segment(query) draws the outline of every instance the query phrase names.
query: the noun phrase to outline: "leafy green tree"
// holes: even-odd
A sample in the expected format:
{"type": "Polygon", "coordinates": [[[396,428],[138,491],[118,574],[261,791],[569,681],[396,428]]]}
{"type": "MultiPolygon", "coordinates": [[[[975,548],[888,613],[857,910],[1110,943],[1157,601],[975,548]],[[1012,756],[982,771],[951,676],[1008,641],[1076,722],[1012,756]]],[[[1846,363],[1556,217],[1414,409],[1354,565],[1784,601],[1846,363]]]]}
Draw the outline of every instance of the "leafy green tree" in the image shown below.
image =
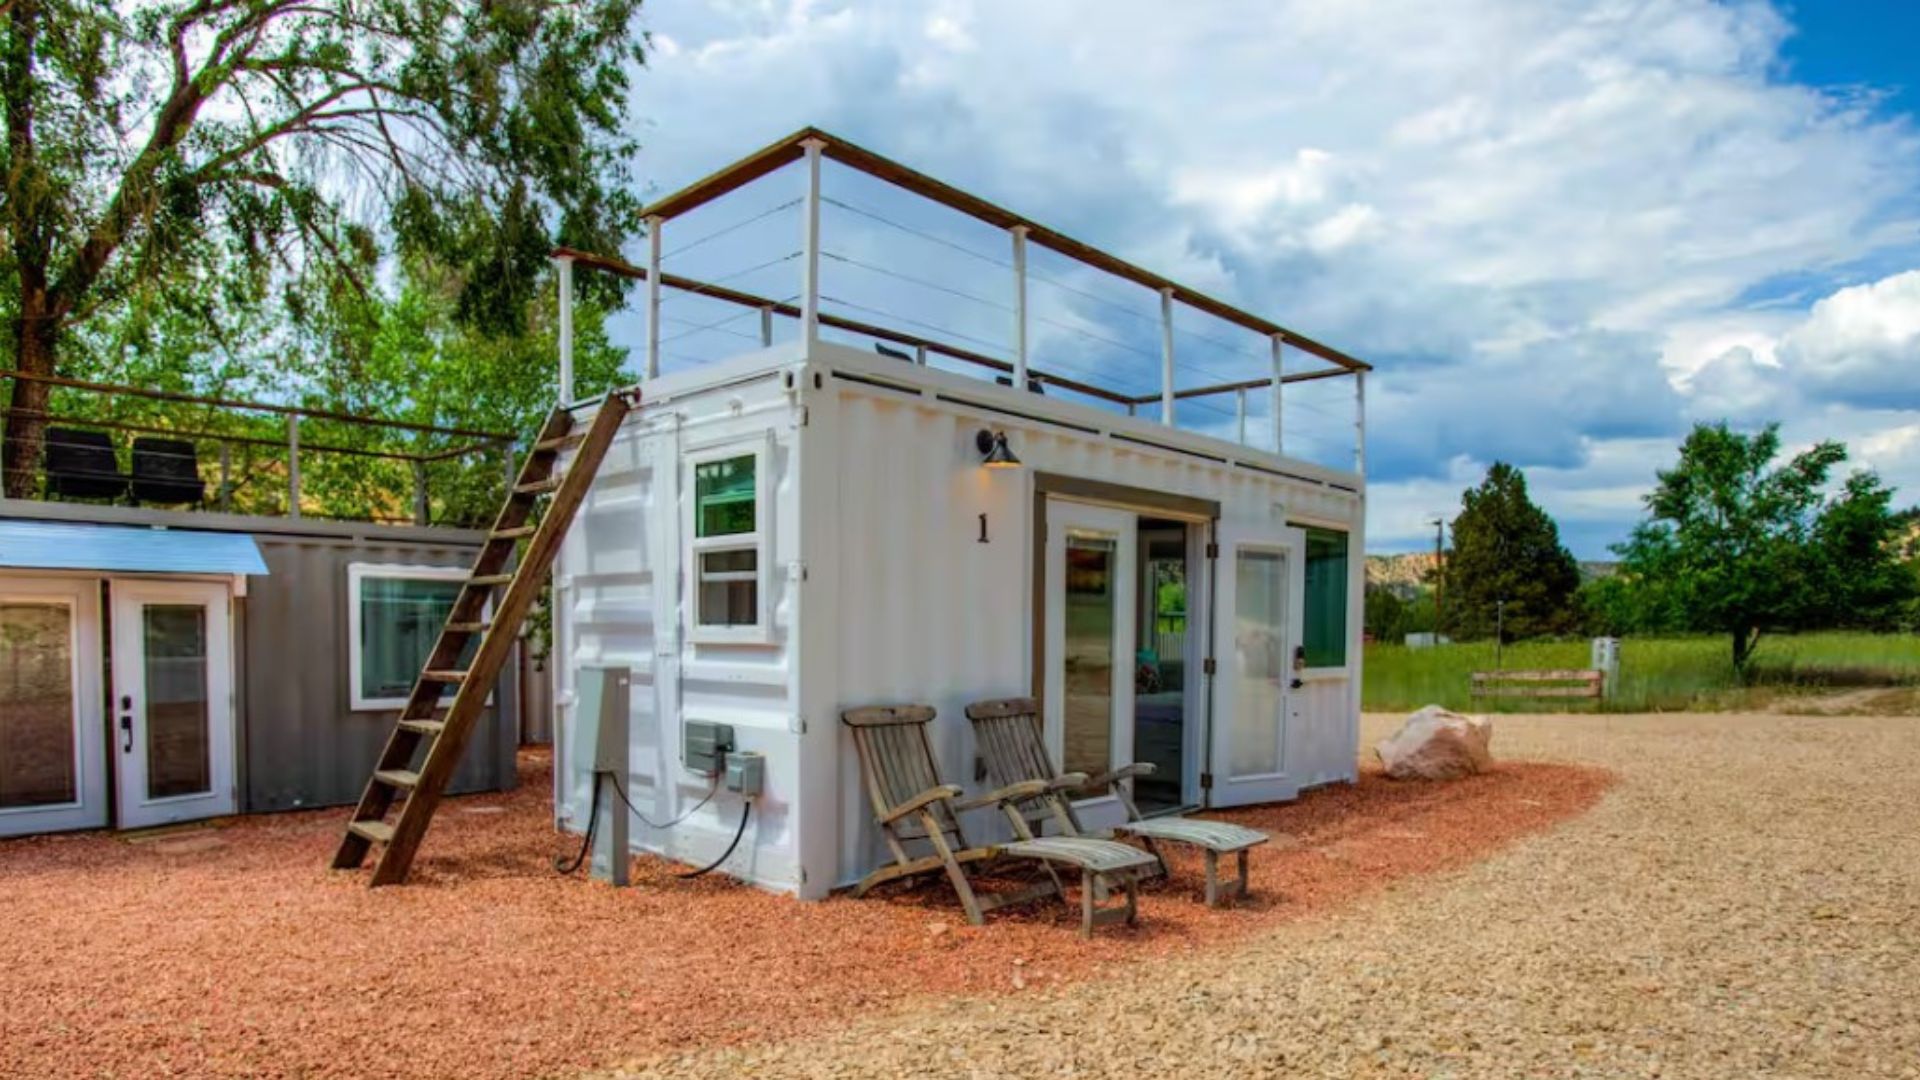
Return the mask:
{"type": "Polygon", "coordinates": [[[1364,630],[1375,641],[1394,643],[1402,641],[1406,632],[1407,604],[1393,589],[1385,587],[1368,587],[1364,595],[1364,630]]]}
{"type": "Polygon", "coordinates": [[[1445,600],[1442,631],[1459,640],[1490,637],[1499,628],[1505,640],[1570,631],[1578,618],[1574,599],[1580,583],[1578,564],[1560,542],[1556,524],[1528,495],[1525,477],[1517,467],[1495,461],[1480,486],[1463,491],[1461,511],[1452,524],[1453,546],[1442,571],[1445,600]]]}
{"type": "Polygon", "coordinates": [[[1781,447],[1776,424],[1749,436],[1721,424],[1696,426],[1683,443],[1675,467],[1659,472],[1657,488],[1645,498],[1650,517],[1615,551],[1623,557],[1622,572],[1648,617],[1695,630],[1729,635],[1733,666],[1744,676],[1762,632],[1876,624],[1892,620],[1913,595],[1915,579],[1897,558],[1898,523],[1890,508],[1892,492],[1870,471],[1855,471],[1828,495],[1830,475],[1848,456],[1843,444],[1825,441],[1776,466],[1781,447]]]}
{"type": "MultiPolygon", "coordinates": [[[[463,322],[517,333],[554,243],[612,251],[640,225],[627,165],[634,147],[623,134],[631,68],[641,62],[644,39],[632,30],[640,0],[200,0],[14,0],[0,5],[0,105],[6,128],[0,168],[0,306],[7,365],[34,375],[60,374],[86,344],[87,324],[116,312],[169,309],[218,338],[228,309],[256,311],[272,299],[287,318],[278,331],[299,334],[341,298],[366,298],[388,253],[437,260],[457,275],[456,313],[463,322]]],[[[5,488],[12,496],[29,494],[50,392],[44,383],[12,380],[4,448],[5,488]]],[[[581,282],[588,299],[619,290],[610,277],[592,274],[581,282]]]]}

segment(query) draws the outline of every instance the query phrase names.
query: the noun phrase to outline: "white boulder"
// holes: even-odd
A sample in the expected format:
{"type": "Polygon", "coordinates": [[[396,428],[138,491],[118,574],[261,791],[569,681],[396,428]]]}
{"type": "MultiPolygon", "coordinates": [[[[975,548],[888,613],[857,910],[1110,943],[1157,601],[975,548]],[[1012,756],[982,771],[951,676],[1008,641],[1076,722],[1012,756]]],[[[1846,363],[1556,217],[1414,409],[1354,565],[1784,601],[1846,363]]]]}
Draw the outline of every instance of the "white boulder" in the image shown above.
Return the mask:
{"type": "Polygon", "coordinates": [[[1490,749],[1493,727],[1487,718],[1457,714],[1436,705],[1429,705],[1412,714],[1396,734],[1378,743],[1375,748],[1389,777],[1396,779],[1455,779],[1487,770],[1492,764],[1490,749]]]}

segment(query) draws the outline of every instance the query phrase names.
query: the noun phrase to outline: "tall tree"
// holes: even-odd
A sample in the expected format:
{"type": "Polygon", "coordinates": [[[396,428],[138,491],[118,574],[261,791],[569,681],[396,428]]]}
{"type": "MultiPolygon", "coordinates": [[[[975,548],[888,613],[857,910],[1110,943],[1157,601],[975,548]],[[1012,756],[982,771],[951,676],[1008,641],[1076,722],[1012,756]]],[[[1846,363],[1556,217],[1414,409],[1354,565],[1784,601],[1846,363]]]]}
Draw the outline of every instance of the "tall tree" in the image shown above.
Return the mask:
{"type": "Polygon", "coordinates": [[[1775,467],[1781,448],[1776,424],[1749,436],[1721,424],[1696,426],[1683,443],[1675,467],[1658,472],[1657,488],[1645,498],[1650,516],[1616,552],[1622,556],[1621,574],[1659,621],[1730,635],[1732,665],[1744,675],[1762,632],[1866,624],[1890,618],[1914,594],[1914,578],[1897,558],[1898,523],[1890,508],[1892,493],[1871,471],[1854,472],[1828,495],[1831,473],[1848,458],[1844,445],[1824,441],[1775,467]]]}
{"type": "Polygon", "coordinates": [[[1567,631],[1578,617],[1574,601],[1580,582],[1577,563],[1560,542],[1556,524],[1528,495],[1525,477],[1517,467],[1495,461],[1480,486],[1463,491],[1461,512],[1453,523],[1453,549],[1443,565],[1444,632],[1461,639],[1484,638],[1499,631],[1508,639],[1567,631]]]}
{"type": "MultiPolygon", "coordinates": [[[[431,257],[459,274],[458,314],[474,324],[516,331],[553,242],[612,251],[640,224],[627,170],[634,144],[623,135],[631,66],[641,63],[643,39],[631,27],[641,0],[307,0],[13,0],[0,6],[0,99],[7,131],[0,167],[0,306],[9,366],[34,375],[58,374],[72,333],[104,309],[131,303],[176,304],[206,314],[206,296],[176,286],[198,278],[244,302],[282,293],[297,321],[304,297],[364,294],[389,240],[406,256],[431,257]]],[[[28,494],[45,424],[46,384],[13,379],[4,452],[7,493],[28,494]]],[[[591,276],[586,289],[615,288],[609,277],[591,276]]]]}

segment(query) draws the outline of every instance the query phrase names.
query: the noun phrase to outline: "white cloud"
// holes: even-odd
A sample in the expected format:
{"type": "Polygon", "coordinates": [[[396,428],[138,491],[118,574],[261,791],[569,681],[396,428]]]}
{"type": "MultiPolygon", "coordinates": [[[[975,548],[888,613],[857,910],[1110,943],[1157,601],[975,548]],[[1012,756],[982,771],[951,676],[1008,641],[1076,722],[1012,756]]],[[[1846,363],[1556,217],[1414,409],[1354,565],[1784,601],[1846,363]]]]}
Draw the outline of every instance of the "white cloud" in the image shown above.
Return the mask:
{"type": "Polygon", "coordinates": [[[1816,392],[1840,401],[1893,404],[1920,409],[1920,269],[1897,274],[1872,283],[1843,288],[1815,304],[1804,324],[1789,332],[1781,345],[1788,365],[1816,392]]]}
{"type": "Polygon", "coordinates": [[[805,123],[815,123],[1375,361],[1376,514],[1397,521],[1432,480],[1457,488],[1456,465],[1502,457],[1531,468],[1543,499],[1561,500],[1595,538],[1634,517],[1625,478],[1590,479],[1614,467],[1616,447],[1672,446],[1688,418],[1782,416],[1790,431],[1824,426],[1868,438],[1911,421],[1911,413],[1861,411],[1905,403],[1842,393],[1847,385],[1920,389],[1916,336],[1920,272],[1835,292],[1834,276],[1857,264],[1920,266],[1920,232],[1911,213],[1920,185],[1920,141],[1910,123],[1873,116],[1868,103],[1781,81],[1779,47],[1791,27],[1766,3],[1614,0],[1403,0],[1089,4],[946,0],[936,6],[762,0],[656,8],[653,28],[671,41],[638,84],[644,173],[669,189],[805,123]],[[1805,280],[1813,312],[1752,301],[1783,279],[1805,280]]]}

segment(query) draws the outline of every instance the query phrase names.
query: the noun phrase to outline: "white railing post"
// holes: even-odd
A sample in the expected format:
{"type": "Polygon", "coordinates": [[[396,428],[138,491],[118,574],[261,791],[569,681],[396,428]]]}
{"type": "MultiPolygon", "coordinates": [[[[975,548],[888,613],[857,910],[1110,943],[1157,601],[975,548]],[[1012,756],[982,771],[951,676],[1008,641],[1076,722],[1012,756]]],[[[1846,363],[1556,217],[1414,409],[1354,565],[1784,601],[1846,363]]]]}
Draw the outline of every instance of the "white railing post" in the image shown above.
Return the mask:
{"type": "Polygon", "coordinates": [[[1247,441],[1247,392],[1245,388],[1241,388],[1236,391],[1236,399],[1237,443],[1244,446],[1247,441]]]}
{"type": "Polygon", "coordinates": [[[558,405],[565,406],[572,403],[575,391],[574,370],[574,282],[573,278],[574,260],[571,256],[558,256],[551,259],[556,271],[558,287],[558,320],[557,335],[558,357],[557,390],[558,405]]]}
{"type": "Polygon", "coordinates": [[[1163,425],[1171,426],[1175,425],[1173,289],[1168,287],[1161,289],[1162,334],[1161,419],[1163,425]]]}
{"type": "Polygon", "coordinates": [[[1014,310],[1015,336],[1013,388],[1024,393],[1028,386],[1028,329],[1026,271],[1026,257],[1028,226],[1018,225],[1011,228],[1014,281],[1014,310]]]}
{"type": "Polygon", "coordinates": [[[1284,335],[1276,333],[1271,338],[1272,370],[1272,380],[1270,385],[1273,453],[1277,456],[1283,455],[1283,367],[1284,335]]]}
{"type": "Polygon", "coordinates": [[[658,378],[660,373],[662,239],[663,219],[654,215],[646,220],[648,236],[647,295],[647,329],[645,378],[650,381],[658,378]]]}
{"type": "Polygon", "coordinates": [[[1366,467],[1366,456],[1365,451],[1366,435],[1365,382],[1365,372],[1357,369],[1354,373],[1355,393],[1354,397],[1355,413],[1354,425],[1355,431],[1354,460],[1354,472],[1364,476],[1366,467]]]}
{"type": "Polygon", "coordinates": [[[760,310],[760,339],[763,347],[770,347],[773,342],[773,309],[769,306],[763,306],[760,310]]]}
{"type": "Polygon", "coordinates": [[[928,363],[928,351],[925,344],[917,344],[915,347],[915,363],[919,366],[925,367],[928,363]]]}
{"type": "Polygon", "coordinates": [[[295,519],[301,518],[301,480],[299,440],[300,436],[300,418],[298,414],[288,414],[287,428],[289,455],[288,469],[289,517],[295,519]]]}
{"type": "Polygon", "coordinates": [[[824,143],[818,139],[806,139],[801,144],[805,152],[806,174],[806,193],[802,216],[803,228],[802,249],[801,334],[804,345],[810,353],[819,340],[819,289],[821,158],[824,143]]]}

